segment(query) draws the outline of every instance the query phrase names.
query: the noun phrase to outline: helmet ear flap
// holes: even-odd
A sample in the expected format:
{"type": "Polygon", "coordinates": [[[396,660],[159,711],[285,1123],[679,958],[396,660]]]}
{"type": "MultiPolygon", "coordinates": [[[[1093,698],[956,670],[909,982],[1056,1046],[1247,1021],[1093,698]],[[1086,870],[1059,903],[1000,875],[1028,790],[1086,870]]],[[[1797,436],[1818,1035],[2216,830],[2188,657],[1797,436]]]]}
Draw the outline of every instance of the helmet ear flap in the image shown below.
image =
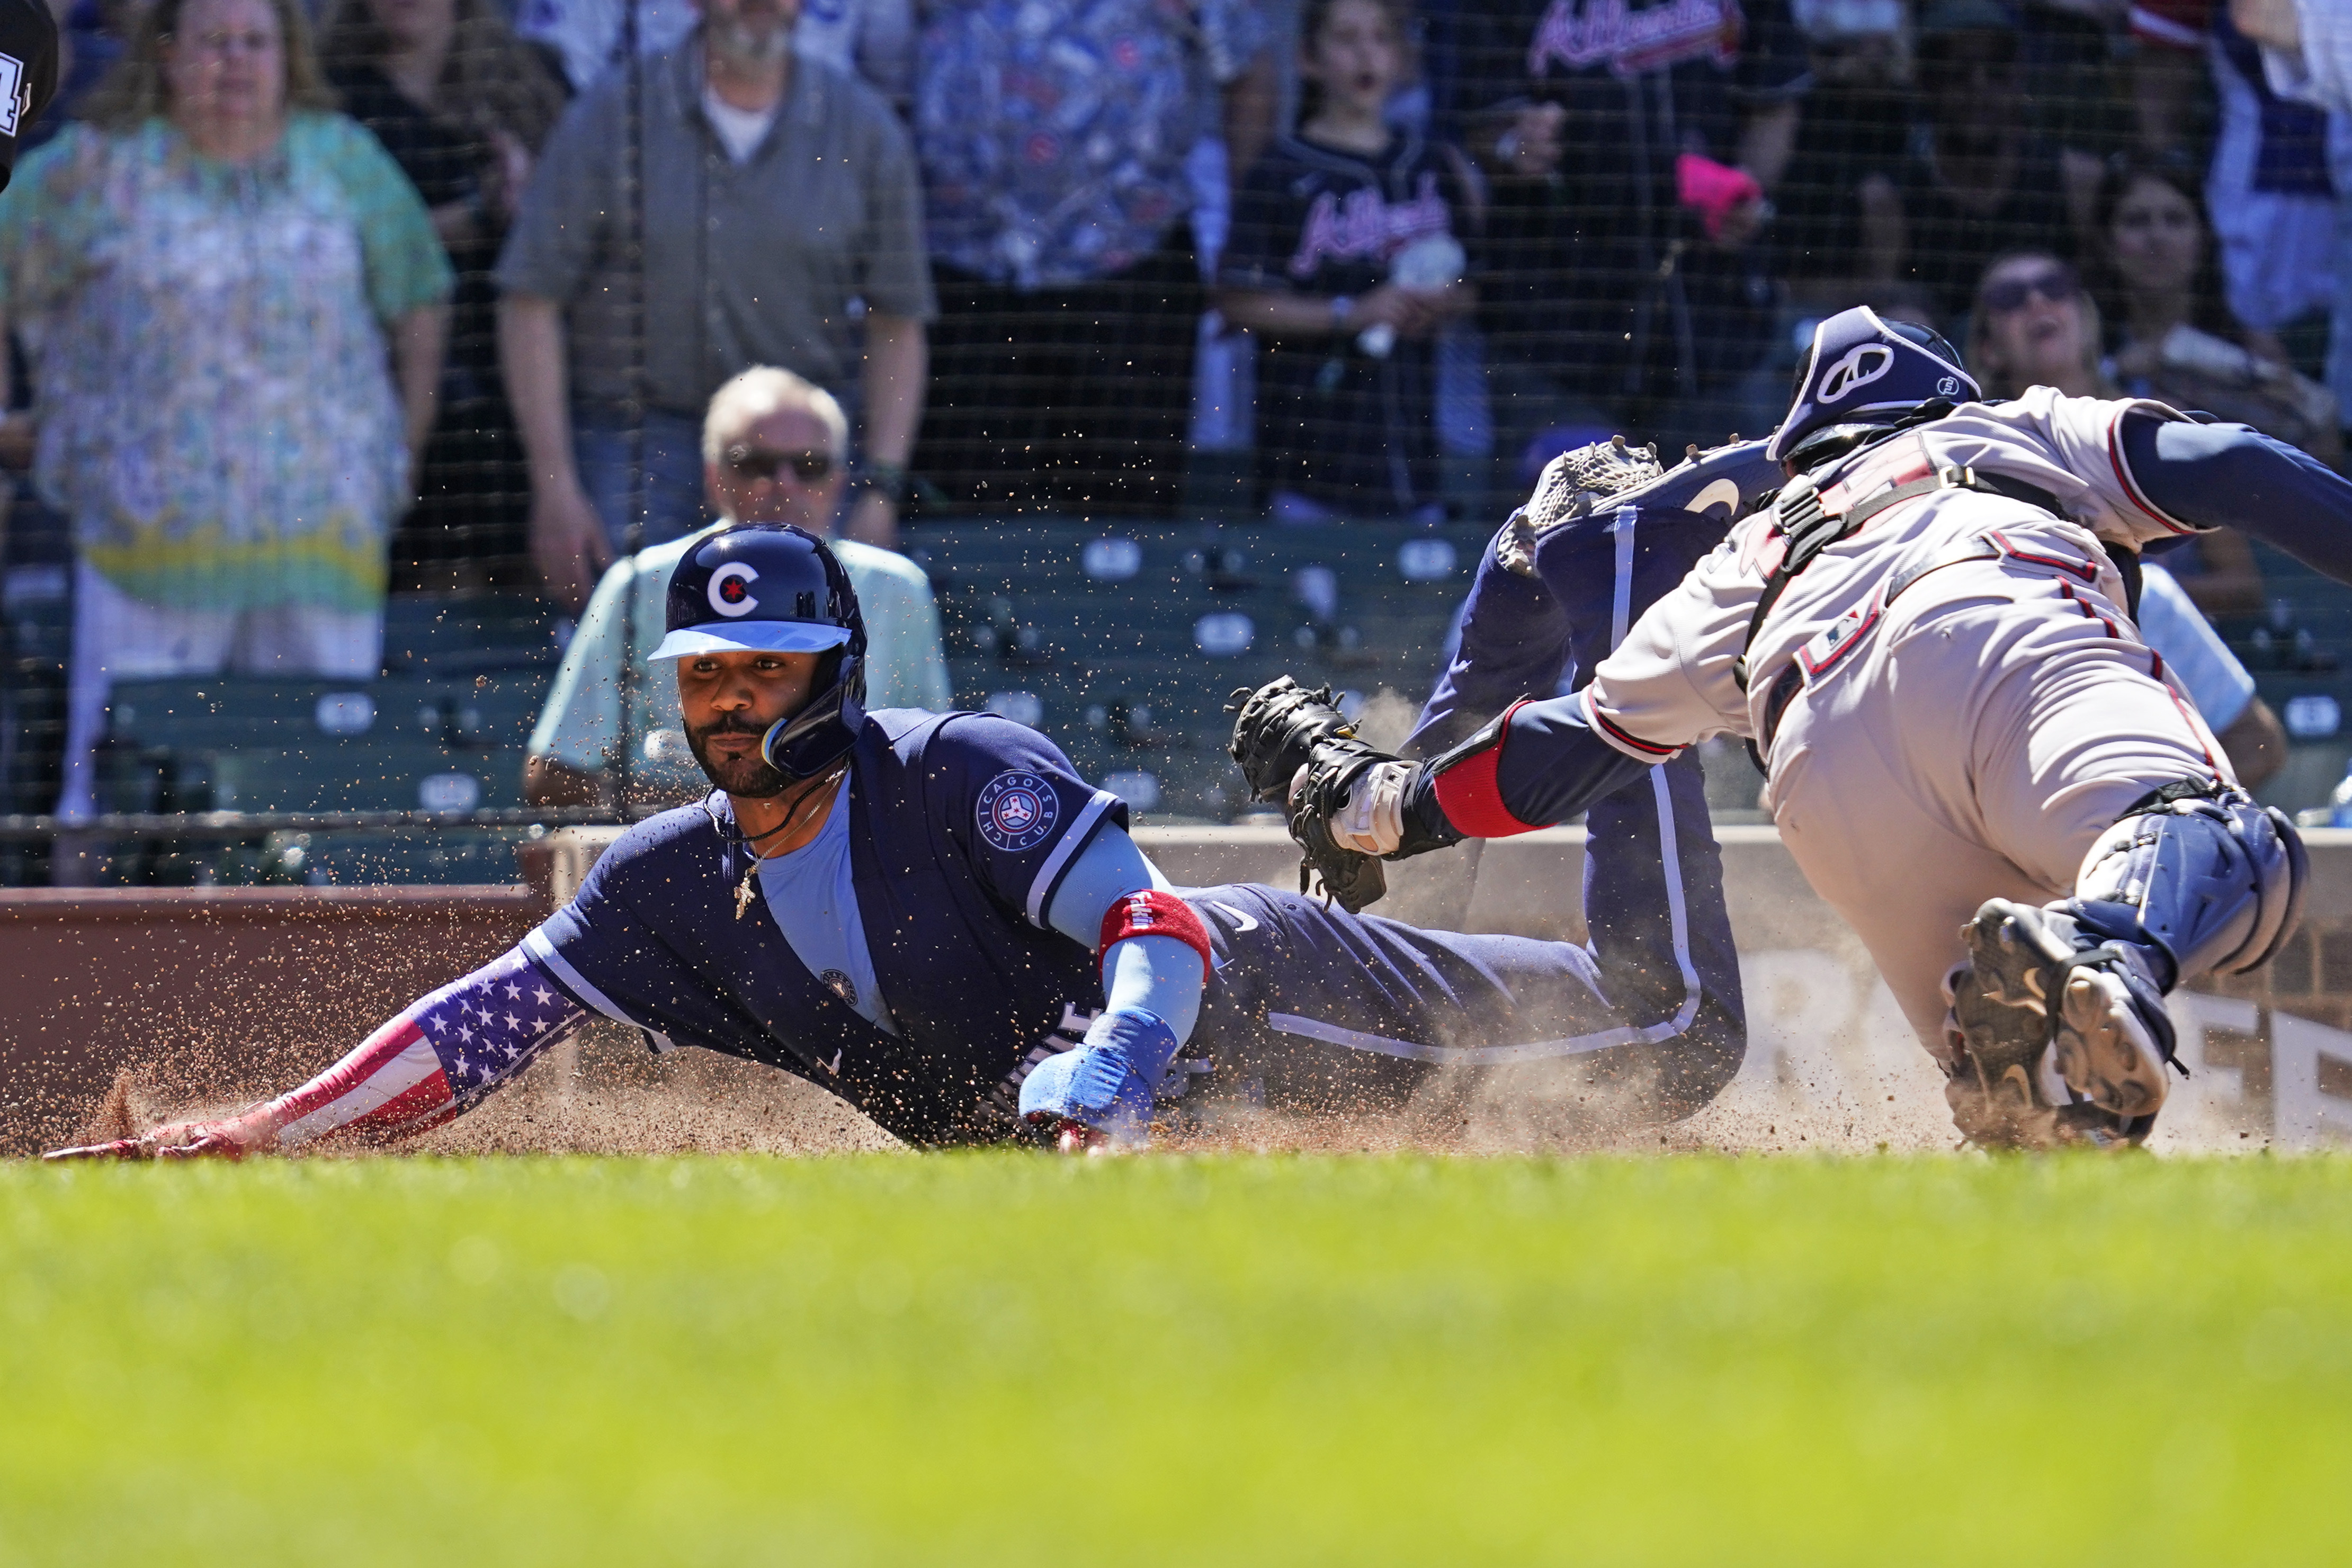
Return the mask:
{"type": "Polygon", "coordinates": [[[761,756],[773,768],[793,779],[812,779],[830,768],[852,748],[864,720],[865,658],[846,645],[828,651],[820,660],[809,700],[795,713],[775,722],[761,741],[761,756]]]}
{"type": "Polygon", "coordinates": [[[1790,406],[1793,407],[1801,398],[1811,375],[1818,350],[1818,340],[1808,343],[1796,366],[1789,394],[1790,406]]]}

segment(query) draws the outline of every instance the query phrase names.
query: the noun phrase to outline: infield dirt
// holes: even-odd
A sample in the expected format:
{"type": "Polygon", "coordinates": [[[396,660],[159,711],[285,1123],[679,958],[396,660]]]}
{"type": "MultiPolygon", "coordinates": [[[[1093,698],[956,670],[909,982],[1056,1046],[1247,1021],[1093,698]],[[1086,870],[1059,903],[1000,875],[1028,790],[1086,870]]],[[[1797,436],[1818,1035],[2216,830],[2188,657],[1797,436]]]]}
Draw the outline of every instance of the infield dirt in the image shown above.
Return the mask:
{"type": "MultiPolygon", "coordinates": [[[[1738,1082],[1706,1109],[1684,1122],[1599,1131],[1590,1088],[1549,1094],[1523,1082],[1507,1087],[1442,1076],[1397,1113],[1313,1115],[1223,1106],[1196,1122],[1162,1130],[1158,1146],[1178,1150],[1491,1154],[1934,1151],[1954,1148],[1958,1139],[1924,1073],[1890,1080],[1878,1103],[1861,1103],[1847,1088],[1738,1082]]],[[[741,1152],[806,1156],[898,1148],[897,1140],[824,1090],[781,1071],[698,1051],[655,1058],[624,1030],[599,1023],[460,1120],[383,1148],[341,1153],[649,1155],[741,1152]]],[[[280,1085],[241,1083],[226,1092],[218,1062],[164,1058],[123,1071],[79,1131],[83,1141],[121,1136],[163,1121],[235,1109],[280,1085]]],[[[332,1053],[322,1041],[320,1065],[332,1053]]]]}

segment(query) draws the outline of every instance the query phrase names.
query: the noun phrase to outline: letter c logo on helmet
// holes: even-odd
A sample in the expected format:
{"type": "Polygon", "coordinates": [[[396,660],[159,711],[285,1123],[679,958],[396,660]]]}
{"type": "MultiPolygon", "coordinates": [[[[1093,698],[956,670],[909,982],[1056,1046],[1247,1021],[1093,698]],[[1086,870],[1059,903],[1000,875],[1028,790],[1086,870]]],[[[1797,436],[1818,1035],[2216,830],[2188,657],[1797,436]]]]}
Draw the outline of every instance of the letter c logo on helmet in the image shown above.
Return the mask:
{"type": "Polygon", "coordinates": [[[758,579],[758,571],[747,562],[736,561],[723,566],[712,574],[707,588],[707,596],[714,612],[732,618],[748,615],[756,606],[748,584],[758,579]]]}
{"type": "Polygon", "coordinates": [[[1841,402],[1850,393],[1885,376],[1895,365],[1895,353],[1890,348],[1879,343],[1864,343],[1851,350],[1825,371],[1816,393],[1816,402],[1826,404],[1841,402]]]}

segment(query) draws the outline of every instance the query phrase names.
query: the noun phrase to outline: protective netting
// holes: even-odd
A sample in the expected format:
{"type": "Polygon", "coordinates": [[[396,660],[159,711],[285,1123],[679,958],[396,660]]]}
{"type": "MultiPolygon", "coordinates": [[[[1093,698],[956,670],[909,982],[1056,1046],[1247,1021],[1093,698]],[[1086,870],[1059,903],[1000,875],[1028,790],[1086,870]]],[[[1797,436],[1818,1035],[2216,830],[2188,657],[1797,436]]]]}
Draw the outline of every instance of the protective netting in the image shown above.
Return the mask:
{"type": "MultiPolygon", "coordinates": [[[[570,632],[604,563],[706,523],[704,404],[737,371],[779,364],[833,394],[848,425],[830,519],[922,565],[943,617],[942,681],[905,690],[1021,716],[1164,814],[1227,821],[1243,808],[1217,747],[1223,692],[1285,668],[1360,695],[1425,692],[1475,549],[1556,453],[1618,432],[1672,454],[1772,424],[1811,321],[1856,302],[1938,326],[1995,394],[2044,381],[2089,396],[2140,392],[2245,421],[2335,460],[2352,353],[2330,357],[2339,212],[2332,33],[2305,37],[2294,5],[2195,0],[1500,0],[1412,7],[1387,0],[708,0],[706,23],[679,0],[330,0],[310,16],[287,0],[77,0],[68,84],[0,212],[0,270],[14,356],[0,754],[7,811],[435,810],[666,798],[692,786],[681,747],[642,665],[583,675],[601,717],[527,790],[523,760],[570,632]],[[252,102],[276,93],[286,117],[258,136],[252,102]]],[[[2274,797],[2314,806],[2341,774],[2343,600],[2290,562],[2224,538],[2169,558],[2297,743],[2274,797]]],[[[499,861],[506,831],[469,826],[470,840],[77,847],[78,874],[112,880],[457,878],[499,861]]],[[[56,874],[45,840],[0,843],[0,880],[56,874]]],[[[638,595],[610,640],[643,643],[659,595],[638,595]]]]}

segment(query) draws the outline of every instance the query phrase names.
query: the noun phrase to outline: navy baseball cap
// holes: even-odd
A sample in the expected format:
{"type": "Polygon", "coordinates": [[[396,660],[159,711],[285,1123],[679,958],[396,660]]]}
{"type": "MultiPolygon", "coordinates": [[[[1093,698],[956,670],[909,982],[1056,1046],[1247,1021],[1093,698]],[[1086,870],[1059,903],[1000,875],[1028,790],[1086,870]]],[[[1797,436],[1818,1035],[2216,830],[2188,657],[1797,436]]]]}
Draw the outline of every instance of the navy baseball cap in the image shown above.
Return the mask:
{"type": "Polygon", "coordinates": [[[1888,323],[1867,307],[1856,307],[1828,318],[1818,324],[1787,415],[1768,444],[1765,455],[1775,462],[1786,459],[1811,434],[1840,425],[1884,425],[1925,403],[1942,398],[1954,402],[1981,399],[1981,388],[1962,364],[1960,355],[1938,332],[1908,322],[1888,323]]]}
{"type": "Polygon", "coordinates": [[[57,87],[59,45],[57,21],[46,0],[0,0],[0,189],[7,184],[23,136],[32,129],[54,97],[57,87]]]}
{"type": "Polygon", "coordinates": [[[843,648],[862,654],[864,643],[862,618],[846,572],[821,540],[796,527],[782,524],[739,525],[712,534],[687,552],[670,577],[666,603],[666,636],[650,659],[668,660],[719,652],[820,653],[843,648]]]}

